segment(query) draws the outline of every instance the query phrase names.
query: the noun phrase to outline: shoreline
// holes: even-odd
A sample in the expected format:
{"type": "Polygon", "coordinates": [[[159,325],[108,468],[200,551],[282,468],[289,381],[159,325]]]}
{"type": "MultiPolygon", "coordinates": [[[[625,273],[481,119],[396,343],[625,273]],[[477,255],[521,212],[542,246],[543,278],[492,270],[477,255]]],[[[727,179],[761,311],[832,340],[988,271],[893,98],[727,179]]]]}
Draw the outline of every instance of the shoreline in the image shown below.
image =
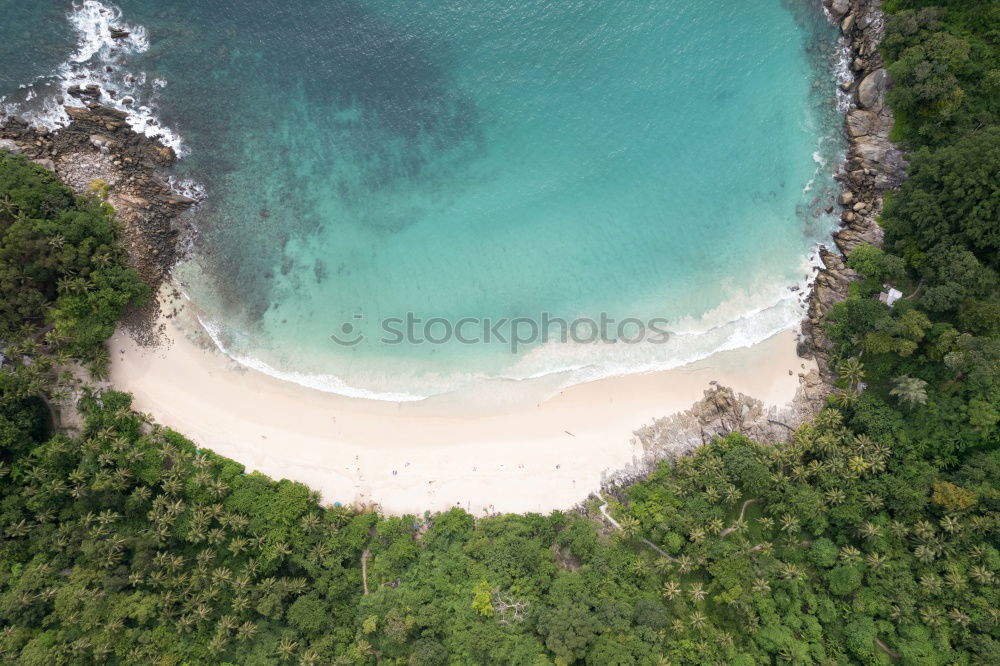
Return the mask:
{"type": "Polygon", "coordinates": [[[789,329],[755,346],[726,352],[675,370],[609,378],[570,387],[534,406],[516,406],[491,414],[471,413],[451,402],[388,403],[340,396],[284,382],[237,364],[204,340],[188,310],[164,303],[163,311],[180,311],[159,323],[170,343],[145,348],[120,329],[112,339],[111,387],[133,393],[134,407],[203,446],[275,478],[290,478],[321,491],[325,501],[357,505],[378,505],[385,513],[418,513],[460,506],[476,516],[497,512],[542,512],[571,508],[615,478],[642,473],[667,453],[679,454],[698,442],[679,440],[653,448],[634,431],[654,427],[663,414],[681,414],[706,393],[713,394],[722,384],[759,399],[743,398],[775,417],[816,377],[814,364],[795,356],[795,333],[789,329]]]}
{"type": "Polygon", "coordinates": [[[837,25],[848,46],[852,81],[841,83],[841,89],[853,102],[844,114],[844,131],[849,143],[845,159],[835,175],[841,190],[837,202],[841,210],[840,227],[832,236],[834,251],[824,246],[820,250],[821,265],[808,296],[808,313],[801,326],[804,342],[799,355],[816,360],[822,379],[832,388],[834,376],[829,360],[832,344],[823,330],[823,323],[835,304],[846,299],[849,285],[860,277],[845,264],[852,249],[862,243],[882,247],[883,233],[876,219],[881,212],[884,193],[900,184],[905,176],[903,154],[888,140],[894,121],[891,111],[885,103],[885,94],[892,84],[883,62],[880,47],[884,31],[882,0],[822,0],[829,17],[837,25]]]}
{"type": "MultiPolygon", "coordinates": [[[[647,474],[656,462],[693,448],[712,436],[737,430],[761,440],[785,441],[793,428],[820,410],[834,385],[822,321],[856,276],[845,264],[846,254],[859,243],[881,244],[881,233],[874,219],[881,210],[881,193],[899,183],[903,167],[899,152],[887,141],[893,118],[882,100],[889,83],[878,50],[882,27],[879,0],[823,0],[830,17],[839,24],[849,47],[854,80],[840,88],[856,102],[844,113],[849,149],[839,174],[842,228],[831,238],[839,252],[820,247],[821,267],[807,293],[808,314],[801,322],[800,338],[790,329],[752,347],[718,353],[702,361],[673,370],[608,378],[571,386],[534,408],[489,415],[478,415],[485,424],[472,459],[505,466],[470,479],[475,464],[453,460],[459,435],[469,434],[469,419],[430,413],[409,414],[398,403],[358,406],[369,401],[326,394],[260,374],[188,339],[164,313],[170,309],[158,301],[123,324],[112,341],[113,387],[134,392],[137,409],[148,411],[195,441],[273,476],[291,478],[321,489],[330,501],[367,504],[376,501],[389,512],[447,508],[464,503],[471,512],[534,511],[575,506],[592,491],[647,474]],[[358,463],[331,466],[317,455],[328,450],[329,422],[258,423],[265,415],[274,416],[281,399],[292,409],[300,400],[319,407],[308,419],[334,408],[350,415],[341,424],[340,453],[358,463]],[[426,468],[419,479],[435,489],[403,486],[398,461],[380,461],[380,451],[370,450],[392,429],[378,421],[392,418],[404,424],[396,431],[413,457],[419,448],[426,468]],[[228,424],[232,431],[220,433],[222,417],[214,401],[236,393],[259,408],[228,424]],[[302,454],[297,465],[289,465],[258,449],[261,440],[282,441],[280,452],[302,454]],[[517,457],[532,460],[524,475],[509,475],[517,457]],[[429,474],[436,469],[451,469],[451,476],[440,482],[429,474]],[[188,374],[169,375],[171,364],[180,361],[188,374]],[[426,430],[419,436],[405,428],[419,421],[426,430]],[[485,487],[492,502],[472,498],[485,487]],[[563,449],[564,464],[546,444],[563,449]],[[288,442],[289,432],[303,435],[300,442],[288,442]],[[514,457],[499,463],[497,449],[514,457]],[[242,382],[250,382],[249,393],[239,393],[242,382]]],[[[159,173],[177,159],[172,150],[128,127],[121,112],[88,100],[83,108],[68,109],[72,124],[55,132],[33,128],[15,118],[0,124],[0,147],[12,149],[49,168],[82,194],[95,177],[111,184],[108,200],[118,212],[133,263],[152,286],[166,285],[185,226],[183,214],[197,203],[174,192],[159,173]]],[[[400,452],[399,444],[384,450],[400,452]]]]}

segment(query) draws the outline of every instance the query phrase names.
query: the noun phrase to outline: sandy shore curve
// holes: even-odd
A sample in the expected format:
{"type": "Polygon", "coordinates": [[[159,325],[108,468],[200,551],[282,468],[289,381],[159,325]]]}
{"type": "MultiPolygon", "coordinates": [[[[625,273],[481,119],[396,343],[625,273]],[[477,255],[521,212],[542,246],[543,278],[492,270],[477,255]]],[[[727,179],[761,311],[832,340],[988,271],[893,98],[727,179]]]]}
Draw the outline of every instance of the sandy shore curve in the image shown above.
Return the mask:
{"type": "Polygon", "coordinates": [[[608,378],[570,387],[536,405],[510,405],[493,413],[464,409],[458,404],[432,401],[394,403],[345,397],[291,384],[243,367],[218,351],[182,305],[178,315],[160,322],[165,341],[157,347],[141,347],[122,329],[109,341],[112,355],[111,385],[134,395],[134,407],[197,443],[276,479],[289,478],[319,490],[327,503],[376,504],[389,514],[420,513],[459,506],[476,515],[495,512],[542,512],[573,507],[599,488],[608,475],[642,460],[643,453],[632,432],[653,420],[688,409],[714,381],[774,406],[783,406],[794,398],[801,373],[808,373],[816,364],[796,356],[796,333],[790,329],[752,347],[718,353],[704,360],[675,370],[608,378]]]}

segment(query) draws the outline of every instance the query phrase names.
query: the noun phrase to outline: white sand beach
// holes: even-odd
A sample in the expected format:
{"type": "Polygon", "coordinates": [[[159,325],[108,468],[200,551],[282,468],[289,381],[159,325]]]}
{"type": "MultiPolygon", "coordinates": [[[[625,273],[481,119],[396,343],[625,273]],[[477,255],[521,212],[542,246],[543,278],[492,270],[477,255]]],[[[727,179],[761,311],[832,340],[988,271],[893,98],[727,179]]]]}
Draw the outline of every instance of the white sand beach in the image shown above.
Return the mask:
{"type": "Polygon", "coordinates": [[[495,512],[544,512],[572,507],[600,487],[603,476],[642,458],[632,432],[655,419],[688,409],[714,381],[776,406],[792,401],[802,374],[815,366],[795,355],[796,333],[788,330],[752,347],[718,353],[702,361],[675,370],[610,378],[572,386],[539,404],[511,406],[492,414],[433,401],[394,403],[344,397],[291,384],[242,367],[200,339],[183,311],[177,318],[162,320],[168,342],[152,349],[141,347],[120,330],[110,342],[113,358],[111,384],[134,395],[134,407],[206,447],[276,479],[289,478],[321,491],[325,502],[378,504],[388,514],[420,513],[460,506],[475,514],[495,512]]]}

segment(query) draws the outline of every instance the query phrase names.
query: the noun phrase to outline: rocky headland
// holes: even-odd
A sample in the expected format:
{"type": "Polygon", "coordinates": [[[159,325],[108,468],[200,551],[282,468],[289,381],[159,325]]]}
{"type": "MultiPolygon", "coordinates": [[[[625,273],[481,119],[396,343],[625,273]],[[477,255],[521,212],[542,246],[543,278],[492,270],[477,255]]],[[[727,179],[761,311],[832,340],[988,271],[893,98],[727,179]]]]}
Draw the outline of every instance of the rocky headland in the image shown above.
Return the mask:
{"type": "Polygon", "coordinates": [[[759,400],[716,384],[688,411],[659,419],[634,433],[644,455],[627,469],[606,477],[605,487],[609,492],[649,473],[659,461],[676,457],[718,436],[739,432],[758,441],[788,441],[796,428],[821,410],[834,387],[835,376],[829,357],[832,346],[823,326],[832,307],[846,298],[849,284],[860,277],[845,264],[851,249],[865,243],[882,246],[883,234],[876,220],[881,211],[884,193],[900,184],[906,175],[902,152],[888,140],[894,117],[885,103],[885,94],[892,84],[879,50],[885,27],[881,0],[823,0],[830,17],[837,24],[850,51],[852,79],[840,82],[841,91],[852,96],[852,107],[845,113],[844,130],[848,145],[844,163],[835,176],[841,188],[837,203],[840,209],[840,227],[833,235],[833,248],[821,247],[819,255],[822,265],[813,282],[808,297],[807,317],[802,322],[798,356],[816,361],[816,369],[798,374],[800,383],[794,402],[782,408],[768,407],[759,400]]]}
{"type": "Polygon", "coordinates": [[[832,235],[836,251],[823,247],[820,254],[823,267],[816,276],[809,299],[808,315],[802,324],[803,340],[799,350],[802,357],[815,359],[825,382],[832,382],[832,373],[828,359],[831,344],[822,326],[832,306],[846,298],[848,285],[859,276],[846,266],[846,258],[854,247],[864,243],[882,246],[883,234],[876,220],[881,211],[884,192],[898,185],[905,176],[902,152],[888,141],[894,118],[885,103],[885,93],[892,86],[879,47],[884,34],[884,19],[881,0],[824,0],[824,4],[850,46],[853,80],[841,82],[841,89],[852,94],[854,103],[845,116],[845,132],[849,143],[844,166],[836,176],[841,186],[839,198],[841,228],[832,235]]]}
{"type": "MultiPolygon", "coordinates": [[[[815,360],[817,369],[799,374],[800,387],[794,401],[784,408],[768,407],[756,399],[715,384],[691,410],[655,421],[634,433],[644,453],[632,466],[606,478],[609,488],[648,473],[658,461],[686,452],[714,437],[737,431],[761,441],[787,441],[796,427],[817,414],[833,387],[834,376],[829,360],[831,344],[822,326],[832,307],[846,297],[849,284],[859,276],[846,266],[846,257],[859,243],[882,244],[882,232],[876,221],[885,191],[897,186],[904,176],[903,154],[888,141],[894,119],[883,98],[891,85],[879,48],[885,30],[880,0],[824,0],[824,4],[850,48],[852,80],[841,82],[841,90],[853,96],[853,106],[845,115],[844,130],[849,143],[844,164],[836,176],[839,182],[840,229],[833,235],[834,247],[820,249],[821,267],[812,285],[798,351],[802,358],[815,360]]],[[[93,193],[95,180],[106,183],[106,196],[121,221],[132,263],[154,289],[165,281],[179,257],[179,241],[188,229],[183,216],[197,201],[177,193],[161,175],[177,159],[172,149],[129,128],[125,113],[101,105],[83,89],[79,95],[85,107],[66,107],[72,123],[54,133],[16,118],[0,118],[0,147],[15,151],[52,170],[79,193],[93,193]]]]}
{"type": "Polygon", "coordinates": [[[0,118],[0,148],[23,154],[36,163],[53,171],[76,192],[104,197],[117,213],[132,264],[154,291],[164,282],[179,257],[180,241],[187,229],[183,216],[197,201],[175,191],[161,173],[178,159],[173,150],[156,140],[134,131],[126,120],[126,113],[91,101],[82,107],[68,106],[64,108],[72,120],[67,127],[53,131],[33,125],[17,117],[0,118]]]}

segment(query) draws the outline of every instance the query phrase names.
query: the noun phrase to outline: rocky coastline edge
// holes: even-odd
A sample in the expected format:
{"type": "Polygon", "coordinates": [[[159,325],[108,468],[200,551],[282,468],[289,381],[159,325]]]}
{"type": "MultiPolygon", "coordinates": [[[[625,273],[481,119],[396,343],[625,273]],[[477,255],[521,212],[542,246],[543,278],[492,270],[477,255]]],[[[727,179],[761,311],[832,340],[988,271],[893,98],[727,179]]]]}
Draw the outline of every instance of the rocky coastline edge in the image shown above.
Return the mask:
{"type": "MultiPolygon", "coordinates": [[[[849,143],[845,160],[836,177],[839,182],[840,227],[832,236],[834,248],[822,247],[818,255],[822,265],[811,285],[797,352],[801,358],[815,360],[817,369],[799,374],[800,386],[793,402],[783,408],[767,407],[758,400],[717,384],[706,390],[704,398],[685,412],[660,419],[634,432],[643,454],[624,469],[604,475],[604,488],[609,491],[650,472],[660,460],[671,459],[721,435],[737,431],[760,441],[788,441],[796,427],[819,412],[833,388],[834,373],[830,365],[831,344],[822,325],[833,306],[846,298],[849,284],[860,277],[845,264],[851,249],[865,243],[882,246],[882,233],[876,219],[881,210],[884,193],[902,182],[905,165],[902,152],[888,141],[894,118],[885,103],[885,92],[892,86],[879,49],[885,28],[881,0],[823,0],[823,4],[849,47],[853,80],[841,82],[843,92],[852,94],[853,105],[845,114],[844,129],[849,143]]],[[[176,162],[176,153],[155,139],[135,132],[126,121],[126,113],[100,104],[101,90],[88,90],[82,106],[66,106],[71,121],[68,126],[51,132],[16,117],[0,117],[0,148],[16,152],[53,171],[79,194],[92,193],[95,181],[106,183],[107,201],[116,209],[132,264],[154,291],[168,280],[173,267],[181,257],[183,241],[194,232],[188,213],[198,202],[177,192],[162,173],[176,162]]],[[[159,337],[150,327],[158,312],[146,310],[131,317],[126,326],[135,339],[154,345],[159,337]]]]}

